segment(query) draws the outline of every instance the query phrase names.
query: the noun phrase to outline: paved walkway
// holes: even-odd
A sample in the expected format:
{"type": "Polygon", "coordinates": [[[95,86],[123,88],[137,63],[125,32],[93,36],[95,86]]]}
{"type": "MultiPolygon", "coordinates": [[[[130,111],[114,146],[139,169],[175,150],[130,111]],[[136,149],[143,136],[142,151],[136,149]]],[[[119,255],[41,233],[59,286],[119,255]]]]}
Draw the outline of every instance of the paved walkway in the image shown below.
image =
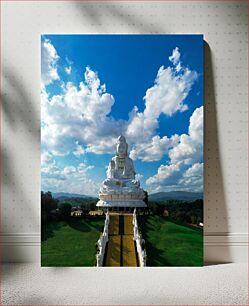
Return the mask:
{"type": "Polygon", "coordinates": [[[126,267],[138,266],[138,262],[136,254],[135,243],[133,239],[133,229],[132,218],[133,218],[132,214],[110,214],[109,231],[109,240],[107,245],[105,262],[104,266],[128,266],[126,267]]]}

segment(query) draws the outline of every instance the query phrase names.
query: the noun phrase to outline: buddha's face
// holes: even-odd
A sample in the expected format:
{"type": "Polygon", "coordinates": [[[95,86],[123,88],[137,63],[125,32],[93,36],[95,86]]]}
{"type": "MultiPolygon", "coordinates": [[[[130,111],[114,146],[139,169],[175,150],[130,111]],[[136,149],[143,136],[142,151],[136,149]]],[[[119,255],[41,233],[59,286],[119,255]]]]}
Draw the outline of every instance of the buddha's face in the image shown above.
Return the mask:
{"type": "Polygon", "coordinates": [[[126,155],[126,149],[127,151],[126,143],[122,142],[118,142],[117,147],[117,152],[119,155],[124,156],[126,155]]]}

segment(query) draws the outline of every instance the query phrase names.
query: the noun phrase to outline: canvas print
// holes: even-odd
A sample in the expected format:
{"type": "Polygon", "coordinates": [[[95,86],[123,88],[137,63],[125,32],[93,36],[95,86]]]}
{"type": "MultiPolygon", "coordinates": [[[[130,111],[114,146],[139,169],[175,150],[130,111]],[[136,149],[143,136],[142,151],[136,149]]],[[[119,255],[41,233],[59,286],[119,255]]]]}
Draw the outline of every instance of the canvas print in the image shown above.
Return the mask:
{"type": "Polygon", "coordinates": [[[41,266],[119,267],[202,266],[203,262],[203,35],[41,35],[41,42],[41,266]]]}

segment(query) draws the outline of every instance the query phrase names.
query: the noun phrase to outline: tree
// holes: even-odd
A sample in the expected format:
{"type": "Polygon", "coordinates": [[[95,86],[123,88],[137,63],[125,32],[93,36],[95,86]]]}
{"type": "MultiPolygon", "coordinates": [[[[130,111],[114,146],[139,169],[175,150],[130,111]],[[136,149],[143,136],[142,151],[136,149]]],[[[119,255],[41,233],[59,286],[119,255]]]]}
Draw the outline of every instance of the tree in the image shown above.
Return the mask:
{"type": "Polygon", "coordinates": [[[148,202],[148,193],[149,192],[145,191],[145,197],[143,201],[145,202],[148,207],[149,200],[148,202]]]}
{"type": "Polygon", "coordinates": [[[41,208],[43,211],[50,212],[52,210],[56,209],[58,205],[58,200],[52,197],[52,193],[50,191],[46,192],[41,191],[41,208]]]}
{"type": "Polygon", "coordinates": [[[65,218],[66,218],[70,217],[71,213],[72,205],[69,203],[63,202],[65,203],[60,203],[59,206],[59,211],[60,211],[62,216],[65,218]]]}
{"type": "Polygon", "coordinates": [[[58,200],[52,197],[52,193],[50,191],[46,192],[41,191],[41,211],[42,221],[45,222],[49,219],[51,215],[51,211],[56,209],[58,205],[58,200]]]}

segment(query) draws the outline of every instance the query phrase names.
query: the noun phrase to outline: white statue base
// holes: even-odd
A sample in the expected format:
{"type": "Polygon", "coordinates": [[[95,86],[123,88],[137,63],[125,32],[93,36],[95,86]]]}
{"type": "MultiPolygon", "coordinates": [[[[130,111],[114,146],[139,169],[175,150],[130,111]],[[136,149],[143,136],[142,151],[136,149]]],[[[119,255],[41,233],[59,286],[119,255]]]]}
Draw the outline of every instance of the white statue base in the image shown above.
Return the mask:
{"type": "Polygon", "coordinates": [[[117,207],[128,208],[126,207],[135,208],[141,208],[146,207],[146,205],[144,201],[140,200],[110,200],[102,201],[104,200],[99,200],[96,205],[98,207],[108,208],[113,207],[117,207]]]}

